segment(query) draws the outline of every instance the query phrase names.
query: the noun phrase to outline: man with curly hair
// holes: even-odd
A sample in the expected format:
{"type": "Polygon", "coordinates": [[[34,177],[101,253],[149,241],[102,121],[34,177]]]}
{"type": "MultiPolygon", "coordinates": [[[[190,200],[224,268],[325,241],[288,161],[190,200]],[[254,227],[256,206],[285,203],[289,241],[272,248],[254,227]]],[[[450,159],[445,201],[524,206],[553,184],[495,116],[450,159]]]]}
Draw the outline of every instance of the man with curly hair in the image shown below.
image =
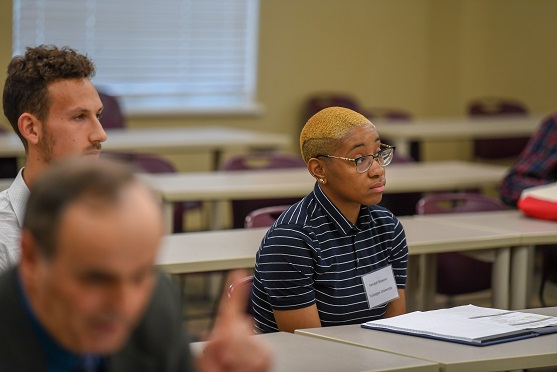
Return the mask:
{"type": "Polygon", "coordinates": [[[0,193],[0,271],[14,265],[18,262],[20,251],[20,230],[23,223],[25,207],[29,194],[29,187],[53,161],[75,156],[84,156],[99,157],[101,150],[101,144],[107,137],[99,121],[102,110],[102,103],[96,90],[90,80],[95,74],[94,64],[89,58],[68,47],[59,48],[49,45],[41,45],[37,47],[27,49],[24,55],[14,57],[9,64],[3,94],[3,103],[4,113],[25,147],[26,157],[25,165],[19,172],[10,188],[0,193]]]}

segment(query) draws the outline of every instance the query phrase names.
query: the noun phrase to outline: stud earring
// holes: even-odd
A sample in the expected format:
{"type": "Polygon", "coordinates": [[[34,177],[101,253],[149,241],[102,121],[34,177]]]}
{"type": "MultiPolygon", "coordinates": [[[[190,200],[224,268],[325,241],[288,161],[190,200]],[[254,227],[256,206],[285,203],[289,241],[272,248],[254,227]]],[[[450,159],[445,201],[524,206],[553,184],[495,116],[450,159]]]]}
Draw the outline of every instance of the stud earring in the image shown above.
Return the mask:
{"type": "Polygon", "coordinates": [[[325,184],[325,179],[321,178],[318,180],[323,184],[325,184]]]}

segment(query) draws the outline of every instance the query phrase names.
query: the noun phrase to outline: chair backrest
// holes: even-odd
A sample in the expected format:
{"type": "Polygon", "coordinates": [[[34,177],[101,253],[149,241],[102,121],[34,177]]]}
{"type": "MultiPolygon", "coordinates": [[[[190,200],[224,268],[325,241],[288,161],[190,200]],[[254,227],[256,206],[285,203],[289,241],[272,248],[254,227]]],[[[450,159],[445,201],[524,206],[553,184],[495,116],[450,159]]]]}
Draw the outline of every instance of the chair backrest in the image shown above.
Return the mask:
{"type": "Polygon", "coordinates": [[[507,208],[496,198],[481,194],[473,193],[464,192],[460,193],[441,193],[428,195],[418,201],[416,208],[416,214],[457,213],[485,211],[503,210],[507,208]]]}
{"type": "MultiPolygon", "coordinates": [[[[518,156],[525,147],[530,137],[521,137],[519,138],[501,138],[479,139],[474,141],[474,148],[473,153],[476,158],[489,159],[503,159],[518,156]]],[[[526,105],[516,100],[496,97],[489,97],[476,99],[470,102],[468,106],[468,112],[470,116],[475,117],[506,116],[528,115],[528,109],[526,105]]]]}
{"type": "Polygon", "coordinates": [[[288,205],[281,205],[275,206],[261,208],[253,211],[246,216],[244,224],[244,228],[266,227],[271,226],[276,220],[280,215],[283,212],[291,206],[288,205]]]}
{"type": "Polygon", "coordinates": [[[268,152],[254,152],[251,153],[234,156],[230,158],[223,164],[222,169],[227,171],[250,170],[272,169],[297,168],[306,167],[306,164],[300,156],[296,156],[284,153],[268,152]]]}
{"type": "MultiPolygon", "coordinates": [[[[373,121],[376,119],[382,119],[381,123],[378,128],[380,135],[381,133],[381,126],[391,123],[403,122],[411,120],[414,116],[409,112],[401,109],[388,107],[375,107],[373,108],[365,108],[362,114],[370,120],[373,121]]],[[[419,161],[421,157],[420,141],[410,141],[410,155],[414,160],[419,161]]],[[[392,140],[386,137],[382,136],[382,143],[392,144],[392,140]]],[[[373,123],[377,125],[377,122],[373,123]]]]}
{"type": "Polygon", "coordinates": [[[372,108],[366,108],[362,114],[371,120],[376,119],[399,120],[411,120],[413,115],[408,112],[400,109],[395,108],[381,107],[376,107],[372,108]]]}
{"type": "MultiPolygon", "coordinates": [[[[133,167],[137,172],[152,173],[175,173],[177,170],[173,163],[164,158],[153,155],[146,154],[124,153],[117,153],[103,152],[102,156],[122,161],[133,167]]],[[[202,207],[199,202],[175,202],[174,207],[173,222],[172,233],[183,232],[184,214],[187,210],[189,210],[202,207]]]]}
{"type": "MultiPolygon", "coordinates": [[[[471,293],[491,288],[492,272],[492,262],[484,262],[457,252],[437,254],[437,292],[446,295],[454,295],[471,293]]],[[[417,203],[416,210],[418,214],[455,213],[502,210],[506,208],[498,199],[481,194],[465,192],[461,193],[448,193],[432,194],[423,198],[417,203]]]]}
{"type": "MultiPolygon", "coordinates": [[[[305,168],[306,164],[300,157],[288,154],[272,152],[256,152],[229,158],[223,165],[223,170],[230,171],[248,170],[255,171],[266,169],[305,168]]],[[[245,219],[248,214],[254,210],[266,207],[280,205],[292,205],[301,198],[276,198],[272,199],[253,199],[231,200],[232,208],[233,228],[243,228],[245,223],[245,219]]]]}
{"type": "Polygon", "coordinates": [[[246,313],[252,315],[253,315],[252,307],[251,302],[251,288],[253,284],[253,276],[247,276],[239,279],[231,283],[227,289],[227,298],[230,299],[235,295],[235,292],[241,289],[246,289],[248,293],[248,300],[246,308],[246,313]]]}
{"type": "Polygon", "coordinates": [[[101,122],[104,129],[122,128],[126,128],[126,121],[124,116],[122,112],[118,101],[116,97],[102,92],[98,91],[99,96],[103,105],[103,109],[101,118],[101,122]]]}
{"type": "Polygon", "coordinates": [[[360,108],[356,99],[352,96],[346,93],[324,92],[311,95],[306,101],[305,106],[302,127],[309,118],[321,110],[325,108],[334,106],[343,107],[359,112],[360,108]]]}
{"type": "Polygon", "coordinates": [[[149,173],[175,173],[177,168],[168,160],[164,158],[153,155],[146,154],[126,153],[119,153],[103,152],[101,156],[106,157],[124,162],[135,168],[135,171],[149,173]]]}
{"type": "Polygon", "coordinates": [[[133,154],[131,161],[132,164],[139,169],[148,173],[174,173],[177,171],[174,165],[168,160],[158,156],[143,154],[133,154]]]}
{"type": "Polygon", "coordinates": [[[485,97],[483,98],[479,98],[471,101],[468,106],[468,113],[472,116],[487,116],[510,115],[528,115],[528,110],[525,104],[513,99],[494,97],[485,97]]]}

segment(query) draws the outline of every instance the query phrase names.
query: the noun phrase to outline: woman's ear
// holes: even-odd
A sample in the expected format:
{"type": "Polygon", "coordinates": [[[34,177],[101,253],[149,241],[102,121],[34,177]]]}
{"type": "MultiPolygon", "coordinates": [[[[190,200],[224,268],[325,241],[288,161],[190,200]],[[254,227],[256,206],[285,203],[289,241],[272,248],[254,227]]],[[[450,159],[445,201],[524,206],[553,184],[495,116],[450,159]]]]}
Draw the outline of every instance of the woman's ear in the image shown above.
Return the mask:
{"type": "Polygon", "coordinates": [[[307,164],[308,170],[312,176],[316,178],[317,179],[324,179],[325,177],[325,171],[322,165],[322,161],[316,158],[311,158],[308,162],[307,164]]]}

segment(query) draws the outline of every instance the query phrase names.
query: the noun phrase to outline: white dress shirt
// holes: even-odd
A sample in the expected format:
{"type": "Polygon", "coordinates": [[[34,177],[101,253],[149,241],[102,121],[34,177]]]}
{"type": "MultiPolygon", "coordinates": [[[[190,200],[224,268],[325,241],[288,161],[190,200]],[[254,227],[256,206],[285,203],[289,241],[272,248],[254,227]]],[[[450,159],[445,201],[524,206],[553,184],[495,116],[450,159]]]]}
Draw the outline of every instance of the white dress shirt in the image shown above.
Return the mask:
{"type": "Polygon", "coordinates": [[[0,272],[18,263],[20,254],[20,239],[26,205],[30,192],[23,179],[23,167],[9,188],[0,193],[0,272]]]}

